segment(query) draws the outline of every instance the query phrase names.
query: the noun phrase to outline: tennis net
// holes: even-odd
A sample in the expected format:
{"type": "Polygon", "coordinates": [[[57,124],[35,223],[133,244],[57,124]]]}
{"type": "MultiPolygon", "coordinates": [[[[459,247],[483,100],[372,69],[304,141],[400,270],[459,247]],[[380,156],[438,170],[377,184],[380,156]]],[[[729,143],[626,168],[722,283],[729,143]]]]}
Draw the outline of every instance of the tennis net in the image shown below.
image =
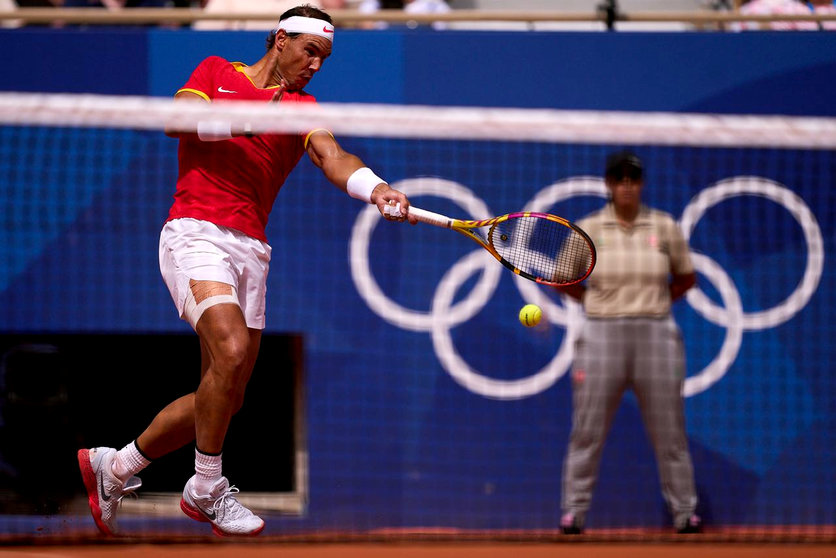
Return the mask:
{"type": "MultiPolygon", "coordinates": [[[[690,245],[698,285],[673,306],[686,351],[685,424],[704,533],[696,540],[836,541],[836,408],[836,379],[831,372],[835,278],[833,263],[836,118],[359,105],[273,106],[246,103],[184,104],[158,98],[0,93],[0,191],[4,220],[0,240],[0,442],[0,540],[65,538],[84,542],[96,536],[75,461],[75,449],[105,445],[120,448],[137,436],[163,405],[196,387],[200,371],[197,338],[177,317],[158,272],[158,239],[178,177],[177,144],[163,129],[188,131],[209,118],[257,133],[300,133],[322,126],[420,207],[456,217],[480,219],[520,210],[550,212],[576,221],[605,205],[604,162],[612,152],[628,148],[644,161],[644,202],[673,216],[690,245]]],[[[225,473],[241,490],[240,499],[267,518],[266,539],[351,540],[418,538],[457,539],[562,540],[563,475],[572,424],[572,364],[583,325],[581,306],[507,272],[471,241],[431,226],[395,226],[331,186],[306,157],[291,174],[278,196],[266,234],[273,248],[264,340],[245,409],[233,421],[224,457],[225,473]],[[517,310],[528,302],[543,308],[544,322],[529,330],[517,324],[517,310]]],[[[610,540],[656,540],[674,537],[670,511],[646,426],[663,433],[676,426],[627,389],[612,417],[581,537],[610,540]]],[[[202,538],[210,533],[181,514],[176,500],[193,468],[190,446],[146,469],[139,499],[123,502],[119,517],[127,536],[146,540],[202,538]]]]}

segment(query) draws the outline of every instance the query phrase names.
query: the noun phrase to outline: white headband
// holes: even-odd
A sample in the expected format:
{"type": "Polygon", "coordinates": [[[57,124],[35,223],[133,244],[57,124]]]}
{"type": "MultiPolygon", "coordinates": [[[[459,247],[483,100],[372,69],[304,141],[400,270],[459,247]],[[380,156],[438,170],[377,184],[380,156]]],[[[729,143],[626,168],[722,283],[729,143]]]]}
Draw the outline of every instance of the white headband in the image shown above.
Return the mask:
{"type": "Polygon", "coordinates": [[[283,29],[288,33],[303,33],[316,35],[327,39],[333,42],[334,30],[334,26],[326,21],[321,19],[299,16],[293,16],[281,21],[276,30],[283,29]]]}

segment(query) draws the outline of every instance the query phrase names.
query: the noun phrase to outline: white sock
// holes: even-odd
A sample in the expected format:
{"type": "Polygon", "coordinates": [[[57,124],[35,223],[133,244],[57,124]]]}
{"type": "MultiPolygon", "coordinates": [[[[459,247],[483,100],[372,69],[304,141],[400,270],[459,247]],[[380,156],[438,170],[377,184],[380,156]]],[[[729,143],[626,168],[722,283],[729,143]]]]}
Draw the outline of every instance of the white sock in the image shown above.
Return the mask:
{"type": "Polygon", "coordinates": [[[194,488],[197,495],[208,495],[212,487],[222,476],[222,454],[206,454],[195,448],[195,479],[194,488]]]}
{"type": "Polygon", "coordinates": [[[112,473],[124,483],[132,476],[136,474],[148,466],[151,462],[142,453],[137,446],[135,441],[133,441],[118,451],[112,464],[112,473]]]}

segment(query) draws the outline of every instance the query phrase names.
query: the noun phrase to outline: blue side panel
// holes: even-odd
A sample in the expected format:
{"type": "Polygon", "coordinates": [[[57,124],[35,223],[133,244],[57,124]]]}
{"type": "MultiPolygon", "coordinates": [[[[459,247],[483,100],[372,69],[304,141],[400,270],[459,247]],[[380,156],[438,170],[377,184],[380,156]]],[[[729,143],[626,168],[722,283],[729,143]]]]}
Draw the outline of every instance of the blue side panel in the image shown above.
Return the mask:
{"type": "MultiPolygon", "coordinates": [[[[347,30],[338,33],[332,55],[326,61],[322,71],[312,80],[307,90],[322,102],[402,103],[403,99],[404,68],[402,53],[403,34],[394,32],[367,33],[347,30]]],[[[156,96],[171,96],[185,82],[196,65],[205,57],[214,54],[230,60],[252,64],[264,55],[266,32],[175,31],[167,30],[156,30],[149,33],[148,63],[149,67],[149,93],[156,96]]]]}
{"type": "Polygon", "coordinates": [[[0,91],[59,92],[140,95],[148,94],[147,53],[147,33],[141,28],[101,29],[49,29],[25,28],[16,30],[0,30],[0,51],[2,55],[4,71],[0,75],[0,91]]]}
{"type": "Polygon", "coordinates": [[[404,50],[405,36],[402,32],[384,31],[369,32],[344,30],[337,33],[335,40],[333,54],[326,62],[323,69],[310,83],[308,90],[322,102],[391,103],[400,104],[405,102],[404,86],[405,82],[406,62],[404,50]]]}
{"type": "Polygon", "coordinates": [[[191,73],[201,60],[211,55],[220,56],[230,61],[253,63],[264,55],[264,38],[267,33],[240,32],[175,30],[153,30],[149,32],[148,54],[149,95],[171,97],[186,82],[191,73]]]}
{"type": "Polygon", "coordinates": [[[405,47],[407,103],[491,106],[518,106],[569,109],[663,111],[712,111],[728,113],[836,114],[833,99],[836,94],[836,43],[828,34],[772,33],[763,34],[667,33],[525,33],[463,32],[407,35],[405,47]]]}
{"type": "MultiPolygon", "coordinates": [[[[836,109],[831,101],[836,93],[836,42],[826,33],[640,33],[492,32],[374,31],[345,30],[337,34],[334,52],[307,89],[323,102],[371,102],[444,105],[542,107],[567,109],[835,115],[836,109]]],[[[251,64],[263,55],[265,33],[146,29],[28,29],[0,30],[0,44],[7,70],[0,79],[0,91],[83,92],[169,96],[183,84],[196,64],[210,53],[251,64]]]]}

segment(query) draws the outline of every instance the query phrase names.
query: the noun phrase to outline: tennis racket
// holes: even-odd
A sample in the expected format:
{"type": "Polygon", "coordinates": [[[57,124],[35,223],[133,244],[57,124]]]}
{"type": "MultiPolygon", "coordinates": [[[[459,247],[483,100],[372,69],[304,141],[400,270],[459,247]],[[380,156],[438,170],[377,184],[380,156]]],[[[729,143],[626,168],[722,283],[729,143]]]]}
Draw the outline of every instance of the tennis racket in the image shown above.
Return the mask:
{"type": "MultiPolygon", "coordinates": [[[[591,274],[596,262],[596,249],[590,238],[582,229],[561,217],[550,214],[533,212],[518,212],[483,220],[463,220],[455,219],[410,205],[409,214],[414,216],[421,222],[456,231],[474,240],[507,268],[524,278],[549,286],[565,286],[581,282],[591,274]]],[[[383,208],[386,214],[400,216],[400,204],[383,208]]]]}

